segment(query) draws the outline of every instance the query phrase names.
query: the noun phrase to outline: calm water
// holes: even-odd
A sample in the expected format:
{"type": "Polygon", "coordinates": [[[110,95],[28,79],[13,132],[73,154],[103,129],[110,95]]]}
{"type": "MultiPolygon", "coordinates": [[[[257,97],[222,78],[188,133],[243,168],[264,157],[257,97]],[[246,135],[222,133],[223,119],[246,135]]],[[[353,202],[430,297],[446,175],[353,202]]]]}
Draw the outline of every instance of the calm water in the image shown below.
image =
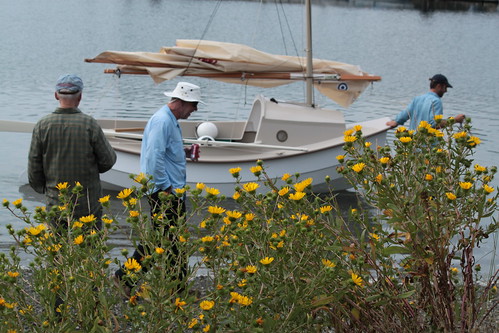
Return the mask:
{"type": "MultiPolygon", "coordinates": [[[[106,50],[143,51],[158,51],[160,47],[173,45],[176,38],[214,40],[246,44],[270,53],[303,55],[303,12],[301,4],[286,4],[281,7],[271,3],[224,1],[219,7],[217,1],[169,0],[130,1],[124,0],[53,0],[49,1],[3,0],[0,4],[0,119],[35,121],[55,108],[56,104],[53,95],[54,83],[60,74],[68,72],[80,73],[86,86],[80,109],[97,117],[130,117],[147,118],[165,101],[162,91],[173,89],[178,80],[155,85],[149,77],[128,76],[120,79],[103,73],[103,69],[114,66],[84,63],[84,58],[90,58],[106,50]]],[[[436,73],[445,73],[454,87],[444,98],[444,112],[448,115],[464,113],[472,117],[476,135],[482,139],[475,162],[485,165],[499,165],[499,149],[495,144],[499,120],[499,65],[499,16],[497,5],[477,6],[460,3],[452,6],[459,10],[421,11],[410,2],[336,1],[321,1],[313,7],[314,57],[335,60],[359,65],[366,71],[383,77],[383,81],[370,88],[345,112],[348,121],[376,118],[382,116],[393,116],[415,96],[427,91],[429,77],[436,73]]],[[[22,197],[29,208],[41,205],[42,198],[19,182],[19,174],[25,169],[30,134],[0,133],[1,160],[0,199],[14,200],[22,197]]],[[[260,90],[192,79],[190,81],[201,85],[207,106],[194,115],[196,119],[218,119],[245,118],[253,97],[260,90]]],[[[267,96],[290,100],[303,100],[304,89],[300,84],[264,91],[267,96]]],[[[22,226],[3,208],[0,212],[0,247],[5,249],[11,241],[3,226],[8,223],[22,226]]],[[[485,266],[496,251],[491,240],[479,252],[477,258],[485,266]]],[[[336,107],[333,103],[317,94],[315,102],[326,107],[336,107]]],[[[126,243],[124,235],[117,245],[126,243]]]]}

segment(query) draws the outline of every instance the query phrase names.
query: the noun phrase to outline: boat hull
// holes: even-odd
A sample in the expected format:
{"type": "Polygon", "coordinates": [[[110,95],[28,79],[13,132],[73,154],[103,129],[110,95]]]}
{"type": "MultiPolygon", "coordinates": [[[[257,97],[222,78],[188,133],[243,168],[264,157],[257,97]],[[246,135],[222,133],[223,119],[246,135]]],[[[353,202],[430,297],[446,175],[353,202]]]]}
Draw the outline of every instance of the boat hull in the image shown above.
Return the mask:
{"type": "MultiPolygon", "coordinates": [[[[256,165],[256,160],[263,160],[265,171],[270,179],[274,180],[278,187],[284,183],[279,179],[286,173],[300,175],[300,179],[313,178],[313,191],[318,193],[348,189],[351,186],[343,176],[337,173],[336,169],[339,165],[335,156],[343,154],[343,136],[312,144],[302,147],[308,151],[291,151],[280,149],[221,147],[206,146],[201,148],[201,157],[198,162],[187,161],[187,185],[193,188],[199,183],[203,183],[207,186],[218,189],[223,195],[232,196],[237,185],[234,177],[230,174],[229,169],[237,167],[241,167],[240,178],[240,183],[257,182],[261,184],[260,188],[264,190],[263,180],[256,177],[251,173],[250,168],[256,165]],[[325,177],[330,178],[327,183],[325,177]]],[[[135,185],[129,174],[140,174],[140,141],[116,138],[110,140],[117,153],[117,161],[113,169],[101,175],[105,188],[113,190],[119,190],[135,185]]],[[[386,144],[386,123],[388,117],[350,125],[361,125],[365,138],[375,146],[386,144]]]]}

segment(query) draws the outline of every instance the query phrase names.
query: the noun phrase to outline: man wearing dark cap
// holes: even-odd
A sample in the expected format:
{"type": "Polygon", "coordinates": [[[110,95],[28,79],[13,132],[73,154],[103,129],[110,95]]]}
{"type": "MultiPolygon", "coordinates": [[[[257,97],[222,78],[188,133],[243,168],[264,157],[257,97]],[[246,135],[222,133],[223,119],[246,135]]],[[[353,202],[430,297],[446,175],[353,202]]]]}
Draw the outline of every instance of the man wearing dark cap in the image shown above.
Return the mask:
{"type": "MultiPolygon", "coordinates": [[[[68,183],[68,188],[72,187],[78,182],[83,186],[83,197],[79,198],[74,209],[73,219],[93,214],[99,222],[102,214],[102,207],[98,200],[102,195],[100,179],[99,174],[107,171],[112,168],[116,160],[116,154],[106,138],[101,128],[94,118],[81,112],[78,107],[82,97],[83,83],[79,77],[73,74],[68,74],[60,77],[56,83],[55,92],[55,99],[59,101],[59,107],[52,113],[47,115],[37,122],[33,131],[28,163],[28,171],[29,183],[35,191],[46,195],[48,209],[55,205],[60,205],[58,197],[59,191],[56,187],[59,183],[68,183]]],[[[55,227],[67,228],[66,224],[59,225],[58,221],[53,221],[55,227]]]]}
{"type": "MultiPolygon", "coordinates": [[[[452,88],[452,86],[444,75],[440,74],[437,74],[430,78],[430,91],[425,94],[414,98],[406,109],[400,112],[395,119],[386,123],[386,125],[393,128],[399,125],[403,125],[408,119],[410,121],[409,128],[411,130],[416,130],[421,121],[427,121],[431,126],[436,127],[435,116],[438,115],[443,115],[443,108],[441,98],[447,92],[447,88],[452,88]]],[[[460,114],[454,117],[455,121],[461,124],[465,117],[464,114],[460,114]]],[[[440,124],[445,124],[445,121],[440,124]]]]}

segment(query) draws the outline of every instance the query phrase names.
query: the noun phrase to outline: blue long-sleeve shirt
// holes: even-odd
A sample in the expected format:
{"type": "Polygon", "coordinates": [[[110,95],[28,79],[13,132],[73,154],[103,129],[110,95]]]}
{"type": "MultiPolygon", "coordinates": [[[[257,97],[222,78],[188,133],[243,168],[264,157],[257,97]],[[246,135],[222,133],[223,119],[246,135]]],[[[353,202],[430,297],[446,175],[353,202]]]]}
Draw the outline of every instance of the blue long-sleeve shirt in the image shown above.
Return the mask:
{"type": "Polygon", "coordinates": [[[407,107],[407,108],[399,113],[395,119],[398,124],[403,125],[408,120],[410,120],[409,129],[412,130],[416,130],[421,121],[427,121],[434,128],[436,124],[434,117],[437,115],[443,115],[443,106],[440,97],[435,93],[430,91],[428,93],[415,97],[407,107]]]}
{"type": "Polygon", "coordinates": [[[155,185],[154,192],[168,189],[171,185],[172,189],[185,187],[186,181],[186,156],[183,148],[182,133],[179,123],[167,105],[165,105],[154,114],[149,120],[144,130],[141,151],[141,156],[140,160],[141,168],[141,172],[153,176],[153,181],[155,185]]]}

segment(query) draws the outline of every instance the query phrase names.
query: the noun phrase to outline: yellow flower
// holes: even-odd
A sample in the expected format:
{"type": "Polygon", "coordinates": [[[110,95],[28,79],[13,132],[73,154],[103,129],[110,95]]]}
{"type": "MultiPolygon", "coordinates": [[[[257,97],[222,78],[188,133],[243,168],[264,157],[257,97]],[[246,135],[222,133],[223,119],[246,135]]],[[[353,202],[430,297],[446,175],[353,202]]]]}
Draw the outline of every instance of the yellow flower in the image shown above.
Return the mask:
{"type": "Polygon", "coordinates": [[[487,168],[479,165],[480,164],[475,164],[474,168],[476,172],[483,172],[487,171],[487,168]]]}
{"type": "Polygon", "coordinates": [[[72,228],[81,228],[83,225],[83,223],[77,221],[76,220],[73,224],[72,228]]]}
{"type": "Polygon", "coordinates": [[[238,284],[239,287],[243,287],[246,286],[247,282],[247,279],[242,279],[238,284]]]}
{"type": "Polygon", "coordinates": [[[206,185],[203,183],[197,183],[196,186],[197,189],[202,191],[205,187],[206,185]]]}
{"type": "Polygon", "coordinates": [[[379,160],[381,164],[385,164],[389,163],[390,159],[389,157],[383,157],[379,159],[379,160]]]}
{"type": "Polygon", "coordinates": [[[174,188],[175,193],[180,194],[184,194],[186,192],[186,188],[176,188],[175,190],[174,188]]]}
{"type": "Polygon", "coordinates": [[[278,191],[279,196],[283,196],[287,194],[289,192],[290,188],[286,186],[287,187],[284,187],[278,191]]]}
{"type": "Polygon", "coordinates": [[[229,171],[233,176],[237,177],[237,176],[241,170],[241,168],[239,167],[235,167],[237,168],[233,168],[229,169],[229,171]]]}
{"type": "Polygon", "coordinates": [[[247,306],[251,304],[252,304],[252,298],[243,295],[239,295],[238,300],[237,298],[237,303],[243,306],[247,306]]]}
{"type": "Polygon", "coordinates": [[[470,136],[470,137],[467,142],[471,147],[473,147],[481,143],[481,141],[478,137],[474,136],[470,136]]]}
{"type": "Polygon", "coordinates": [[[351,274],[351,278],[352,280],[357,286],[362,287],[363,287],[363,283],[364,283],[361,277],[353,272],[351,274]]]}
{"type": "Polygon", "coordinates": [[[381,184],[382,180],[383,180],[383,176],[382,174],[378,174],[375,178],[375,181],[380,184],[381,184]]]}
{"type": "Polygon", "coordinates": [[[261,173],[262,169],[263,168],[259,165],[255,166],[254,166],[250,168],[250,171],[256,176],[257,176],[261,173]]]}
{"type": "Polygon", "coordinates": [[[127,189],[123,189],[117,196],[118,199],[125,199],[129,197],[133,192],[133,190],[128,188],[127,189]]]}
{"type": "Polygon", "coordinates": [[[210,324],[208,324],[203,328],[203,332],[209,332],[211,327],[210,324]]]}
{"type": "Polygon", "coordinates": [[[190,329],[197,325],[198,323],[198,319],[194,318],[189,322],[188,327],[190,329]]]}
{"type": "Polygon", "coordinates": [[[141,269],[142,268],[140,264],[133,258],[128,258],[124,265],[127,270],[135,272],[139,272],[141,269]]]}
{"type": "Polygon", "coordinates": [[[210,236],[204,236],[206,237],[202,237],[201,240],[203,243],[210,242],[214,241],[214,237],[210,236]]]}
{"type": "Polygon", "coordinates": [[[19,276],[19,272],[14,272],[8,271],[8,273],[7,273],[9,277],[15,278],[19,276]]]}
{"type": "Polygon", "coordinates": [[[217,215],[224,213],[227,210],[223,208],[218,206],[209,206],[208,208],[208,212],[212,214],[217,215]]]}
{"type": "Polygon", "coordinates": [[[96,219],[96,218],[92,213],[91,215],[80,217],[79,221],[85,223],[90,223],[95,221],[96,219]]]}
{"type": "Polygon", "coordinates": [[[249,213],[245,214],[245,220],[248,221],[252,221],[255,217],[256,216],[252,213],[249,213]]]}
{"type": "Polygon", "coordinates": [[[291,199],[297,201],[301,200],[306,194],[304,193],[306,192],[295,192],[297,193],[290,194],[289,197],[291,199]]]}
{"type": "Polygon", "coordinates": [[[81,235],[77,236],[74,240],[74,244],[76,245],[79,245],[83,243],[84,239],[83,235],[81,235]]]}
{"type": "Polygon", "coordinates": [[[248,273],[251,274],[252,274],[256,273],[257,269],[256,266],[251,265],[247,265],[249,266],[246,266],[243,270],[248,273]]]}
{"type": "Polygon", "coordinates": [[[463,131],[461,132],[455,133],[453,136],[454,139],[459,139],[468,137],[467,136],[467,132],[463,131]]]}
{"type": "Polygon", "coordinates": [[[130,211],[129,212],[129,216],[132,217],[137,217],[141,214],[137,211],[132,210],[130,211]]]}
{"type": "Polygon", "coordinates": [[[165,252],[165,250],[163,248],[157,247],[156,246],[155,251],[157,254],[161,254],[165,252]]]}
{"type": "Polygon", "coordinates": [[[486,184],[485,185],[484,183],[483,188],[487,193],[490,193],[494,191],[494,188],[486,184]]]}
{"type": "Polygon", "coordinates": [[[443,119],[443,115],[435,115],[434,118],[434,120],[439,120],[443,119]]]}
{"type": "Polygon", "coordinates": [[[58,252],[62,246],[61,244],[55,244],[47,247],[48,251],[53,252],[58,252]]]}
{"type": "Polygon", "coordinates": [[[418,124],[418,128],[423,128],[430,129],[431,127],[431,125],[426,121],[421,121],[419,125],[418,124]]]}
{"type": "Polygon", "coordinates": [[[454,200],[456,199],[456,195],[454,195],[454,194],[450,192],[447,192],[445,193],[448,199],[450,200],[454,200]]]}
{"type": "Polygon", "coordinates": [[[369,234],[373,239],[378,240],[380,239],[380,236],[374,233],[369,233],[369,234]]]}
{"type": "Polygon", "coordinates": [[[291,176],[289,173],[286,173],[280,178],[284,181],[288,180],[291,176]]]}
{"type": "Polygon", "coordinates": [[[461,188],[465,190],[469,190],[472,186],[472,183],[470,182],[460,182],[459,184],[461,188]]]}
{"type": "Polygon", "coordinates": [[[209,310],[213,308],[215,304],[215,302],[214,301],[204,300],[199,305],[202,310],[209,310]]]}
{"type": "Polygon", "coordinates": [[[349,129],[343,132],[344,136],[350,136],[355,132],[351,129],[349,129]]]}
{"type": "Polygon", "coordinates": [[[208,194],[215,196],[221,193],[220,192],[219,190],[214,188],[206,187],[205,189],[208,194]]]}
{"type": "Polygon", "coordinates": [[[324,206],[320,207],[320,211],[321,213],[325,213],[330,211],[332,210],[332,206],[328,205],[326,206],[324,206]]]}
{"type": "Polygon", "coordinates": [[[362,171],[366,166],[366,164],[364,163],[358,163],[356,164],[351,167],[353,171],[357,172],[358,173],[362,172],[362,171]]]}
{"type": "Polygon", "coordinates": [[[103,223],[104,222],[106,224],[111,224],[113,221],[113,219],[110,219],[106,217],[102,217],[101,219],[103,223]]]}
{"type": "Polygon", "coordinates": [[[336,158],[340,163],[344,161],[345,157],[345,155],[337,155],[336,158]]]}
{"type": "Polygon", "coordinates": [[[298,183],[294,184],[294,189],[298,192],[303,192],[306,188],[312,184],[313,180],[312,178],[308,178],[298,183]]]}
{"type": "Polygon", "coordinates": [[[232,197],[234,200],[238,200],[239,199],[241,195],[239,191],[238,191],[234,192],[234,193],[232,197]]]}
{"type": "Polygon", "coordinates": [[[18,199],[12,202],[13,205],[17,208],[19,208],[22,204],[23,199],[21,198],[19,199],[18,199]]]}
{"type": "Polygon", "coordinates": [[[348,136],[344,136],[344,141],[347,142],[355,142],[357,139],[357,137],[349,135],[348,136]]]}
{"type": "Polygon", "coordinates": [[[454,267],[452,267],[451,266],[450,271],[454,274],[458,273],[458,268],[454,267]]]}
{"type": "Polygon", "coordinates": [[[187,242],[187,240],[184,236],[180,235],[179,237],[179,241],[182,242],[187,242]]]}
{"type": "Polygon", "coordinates": [[[429,181],[433,180],[433,176],[430,174],[426,174],[425,176],[425,180],[428,181],[429,181]]]}
{"type": "Polygon", "coordinates": [[[226,211],[226,215],[230,218],[234,219],[238,219],[238,218],[242,217],[242,213],[238,211],[226,211]]]}
{"type": "Polygon", "coordinates": [[[322,261],[323,265],[327,267],[332,268],[336,267],[336,264],[333,262],[327,259],[324,258],[320,261],[322,261]]]}
{"type": "Polygon", "coordinates": [[[68,182],[63,182],[65,183],[59,183],[56,185],[56,189],[60,191],[64,189],[67,189],[68,187],[68,182]]]}
{"type": "Polygon", "coordinates": [[[27,231],[30,235],[35,236],[39,235],[40,233],[46,229],[46,226],[44,224],[40,224],[36,227],[31,227],[27,229],[27,231]]]}
{"type": "Polygon", "coordinates": [[[187,304],[185,301],[181,301],[181,299],[180,298],[176,298],[175,302],[175,306],[179,309],[183,311],[184,310],[183,307],[184,306],[187,304]]]}
{"type": "Polygon", "coordinates": [[[365,144],[364,144],[366,148],[368,148],[373,144],[370,142],[365,142],[365,144]]]}
{"type": "Polygon", "coordinates": [[[250,193],[255,191],[259,186],[260,185],[254,182],[249,182],[251,183],[245,183],[243,186],[244,190],[250,193]]]}
{"type": "Polygon", "coordinates": [[[267,265],[273,262],[274,260],[274,258],[272,257],[266,257],[260,260],[260,262],[261,264],[266,265],[267,265]]]}
{"type": "Polygon", "coordinates": [[[353,128],[354,131],[357,132],[361,131],[362,127],[361,125],[355,125],[353,128]]]}
{"type": "Polygon", "coordinates": [[[99,202],[102,204],[106,204],[105,203],[109,202],[110,198],[110,195],[107,195],[101,198],[99,198],[99,202]]]}
{"type": "Polygon", "coordinates": [[[144,173],[140,173],[134,177],[134,181],[137,183],[142,184],[143,180],[148,178],[146,176],[144,173]]]}
{"type": "Polygon", "coordinates": [[[412,138],[410,137],[401,137],[399,140],[403,143],[408,143],[412,141],[412,138]]]}
{"type": "Polygon", "coordinates": [[[396,133],[399,133],[407,131],[407,128],[403,126],[399,126],[396,130],[396,133]]]}

